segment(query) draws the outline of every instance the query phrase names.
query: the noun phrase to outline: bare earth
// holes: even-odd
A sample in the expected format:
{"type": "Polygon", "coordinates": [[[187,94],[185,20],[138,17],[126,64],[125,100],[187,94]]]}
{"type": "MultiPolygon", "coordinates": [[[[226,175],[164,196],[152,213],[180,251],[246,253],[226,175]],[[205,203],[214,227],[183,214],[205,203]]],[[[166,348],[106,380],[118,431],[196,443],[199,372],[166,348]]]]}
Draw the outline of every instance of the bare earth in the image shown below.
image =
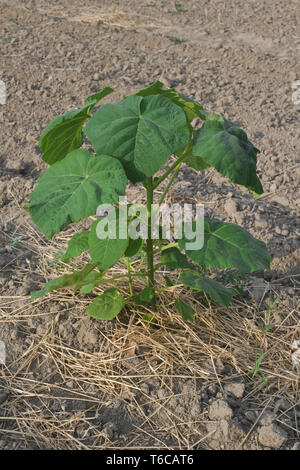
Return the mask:
{"type": "MultiPolygon", "coordinates": [[[[236,0],[187,0],[181,4],[157,0],[100,1],[92,0],[0,0],[0,78],[7,86],[7,104],[0,104],[0,338],[7,346],[7,365],[0,365],[0,449],[72,449],[143,448],[190,449],[300,449],[299,371],[292,363],[292,342],[299,339],[300,245],[299,241],[300,175],[299,148],[300,126],[300,106],[292,102],[292,85],[300,76],[300,12],[298,0],[264,0],[247,2],[236,0]],[[243,226],[267,244],[272,259],[271,272],[257,273],[246,281],[246,298],[236,301],[228,311],[208,304],[205,299],[195,300],[198,307],[195,325],[184,325],[172,309],[172,298],[163,298],[158,329],[147,328],[129,309],[112,323],[98,322],[85,316],[86,297],[69,292],[50,295],[32,303],[29,293],[57,274],[54,256],[58,249],[65,246],[75,227],[70,227],[49,242],[34,226],[22,208],[46,164],[42,162],[37,144],[41,133],[50,120],[72,108],[81,107],[86,97],[109,85],[116,91],[103,102],[116,101],[146,86],[158,79],[200,102],[207,111],[218,112],[240,125],[259,149],[258,170],[265,192],[257,201],[248,191],[232,184],[213,170],[198,173],[187,167],[182,168],[170,197],[172,201],[203,202],[208,213],[243,226]],[[265,336],[258,327],[263,320],[276,325],[265,336]],[[269,316],[267,306],[280,295],[269,316]],[[252,370],[261,353],[262,359],[256,373],[252,370]]],[[[131,203],[143,198],[143,188],[131,186],[127,192],[131,203]]]]}

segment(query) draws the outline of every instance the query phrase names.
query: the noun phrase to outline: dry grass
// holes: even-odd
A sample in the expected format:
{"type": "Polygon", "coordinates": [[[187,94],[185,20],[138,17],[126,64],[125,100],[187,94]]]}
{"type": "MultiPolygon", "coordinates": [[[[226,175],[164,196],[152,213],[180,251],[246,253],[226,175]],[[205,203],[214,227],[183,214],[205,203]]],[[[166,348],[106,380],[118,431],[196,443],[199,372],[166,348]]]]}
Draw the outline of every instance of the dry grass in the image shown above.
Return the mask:
{"type": "MultiPolygon", "coordinates": [[[[228,379],[219,373],[219,360],[231,368],[231,378],[243,378],[248,385],[243,400],[260,413],[279,397],[286,397],[295,408],[299,396],[299,377],[291,362],[291,344],[299,335],[299,312],[295,310],[279,315],[280,304],[276,305],[277,313],[269,319],[276,326],[264,335],[257,325],[264,319],[264,309],[236,300],[229,309],[217,308],[206,299],[191,298],[190,293],[182,289],[180,297],[193,305],[197,312],[194,324],[184,323],[173,307],[178,292],[167,291],[160,294],[158,312],[153,313],[158,325],[153,329],[141,321],[142,312],[130,306],[115,320],[102,327],[104,322],[93,322],[101,338],[94,348],[81,349],[75,345],[73,336],[65,337],[59,329],[60,317],[63,313],[81,323],[85,317],[84,311],[89,302],[84,296],[62,291],[32,302],[27,296],[6,296],[1,297],[0,322],[0,337],[8,331],[21,329],[23,335],[8,343],[8,366],[0,366],[0,385],[11,392],[9,398],[2,406],[0,424],[0,440],[6,438],[13,439],[17,448],[78,449],[98,449],[117,448],[136,449],[150,447],[169,448],[168,442],[175,442],[178,449],[206,448],[207,435],[200,425],[207,419],[205,410],[197,417],[179,415],[169,404],[174,395],[174,387],[178,380],[187,379],[191,381],[202,380],[205,385],[217,384],[221,390],[228,379]],[[105,409],[115,406],[116,399],[126,414],[122,419],[132,422],[130,434],[113,440],[111,431],[97,423],[105,409]],[[29,319],[39,320],[45,327],[31,335],[29,319]],[[150,383],[166,392],[160,396],[148,392],[144,383],[150,383]],[[264,350],[259,371],[252,377],[257,355],[264,350]],[[22,356],[14,351],[14,345],[21,341],[25,337],[22,356]],[[85,403],[85,410],[80,409],[80,403],[85,403]],[[72,413],[68,407],[68,403],[72,403],[72,413]],[[269,381],[267,386],[261,374],[269,381]],[[162,414],[165,418],[163,423],[159,418],[162,414]]],[[[40,264],[19,268],[19,281],[32,272],[46,280],[58,274],[52,263],[55,252],[70,238],[70,231],[50,242],[45,240],[29,224],[21,231],[26,234],[26,241],[16,232],[11,237],[20,236],[20,250],[25,249],[33,252],[40,264]]],[[[255,423],[241,444],[246,442],[255,426],[255,423]]],[[[119,264],[113,271],[124,270],[119,264]]],[[[125,289],[126,283],[120,283],[120,289],[125,289]]]]}

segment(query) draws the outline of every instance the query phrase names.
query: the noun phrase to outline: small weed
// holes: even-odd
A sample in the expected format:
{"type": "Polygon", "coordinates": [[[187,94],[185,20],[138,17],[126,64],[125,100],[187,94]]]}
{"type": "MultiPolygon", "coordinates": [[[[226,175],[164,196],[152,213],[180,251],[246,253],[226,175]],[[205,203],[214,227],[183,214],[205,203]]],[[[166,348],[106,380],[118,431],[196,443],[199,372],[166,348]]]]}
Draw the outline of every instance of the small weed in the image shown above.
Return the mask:
{"type": "Polygon", "coordinates": [[[176,44],[178,44],[182,43],[182,41],[179,37],[175,36],[177,37],[173,37],[169,39],[176,44]]]}
{"type": "Polygon", "coordinates": [[[188,11],[188,9],[182,4],[175,3],[173,8],[170,11],[170,12],[175,13],[184,13],[188,11]]]}
{"type": "MultiPolygon", "coordinates": [[[[276,298],[271,305],[267,305],[265,315],[264,322],[260,323],[258,326],[259,330],[265,335],[275,327],[275,324],[270,323],[270,318],[274,307],[280,299],[282,295],[283,294],[279,294],[276,298]]],[[[264,351],[263,347],[260,351],[256,352],[257,357],[256,360],[254,367],[251,372],[252,372],[252,377],[254,377],[258,373],[260,374],[268,389],[269,387],[269,382],[262,371],[260,369],[260,365],[263,357],[264,351]]],[[[256,349],[258,349],[257,346],[256,349]]]]}
{"type": "Polygon", "coordinates": [[[257,356],[255,364],[251,372],[253,378],[259,373],[261,376],[263,380],[266,385],[267,389],[269,389],[269,382],[262,370],[260,370],[260,366],[263,356],[264,352],[263,348],[259,353],[256,353],[256,357],[257,356]]]}
{"type": "Polygon", "coordinates": [[[17,248],[18,246],[19,248],[20,242],[20,238],[18,237],[14,237],[11,242],[11,245],[17,248]]]}

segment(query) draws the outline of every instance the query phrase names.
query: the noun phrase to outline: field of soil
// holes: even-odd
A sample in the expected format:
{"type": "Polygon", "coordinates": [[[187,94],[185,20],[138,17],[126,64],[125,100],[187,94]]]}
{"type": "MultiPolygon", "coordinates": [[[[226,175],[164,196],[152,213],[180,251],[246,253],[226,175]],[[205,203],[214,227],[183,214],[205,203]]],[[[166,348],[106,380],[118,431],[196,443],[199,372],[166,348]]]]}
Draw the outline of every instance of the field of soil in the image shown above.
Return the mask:
{"type": "MultiPolygon", "coordinates": [[[[0,339],[6,346],[6,362],[0,365],[0,449],[300,449],[300,411],[299,370],[295,341],[300,340],[300,222],[300,160],[299,156],[300,106],[291,98],[300,75],[300,12],[298,0],[227,0],[183,0],[182,4],[161,0],[0,0],[0,77],[7,89],[6,103],[0,105],[0,339]],[[199,173],[184,165],[169,196],[169,202],[203,202],[208,215],[244,226],[251,234],[265,242],[272,257],[271,271],[254,273],[244,281],[244,297],[235,300],[230,308],[220,308],[203,298],[195,298],[196,316],[194,323],[184,323],[174,309],[174,295],[166,293],[160,297],[156,329],[141,323],[141,312],[125,309],[113,322],[101,322],[86,316],[84,310],[93,295],[74,294],[70,291],[53,292],[43,299],[30,300],[30,291],[40,288],[44,282],[70,270],[70,265],[60,265],[54,257],[78,228],[74,223],[50,241],[36,228],[23,208],[40,175],[49,166],[42,161],[38,141],[41,133],[50,120],[70,109],[82,107],[86,97],[109,85],[116,91],[102,102],[117,101],[158,80],[200,102],[207,111],[220,113],[240,126],[260,152],[258,156],[258,171],[265,193],[256,200],[249,191],[233,184],[212,169],[199,173]],[[261,324],[273,326],[267,331],[262,331],[261,324]]],[[[142,202],[144,195],[142,185],[130,185],[127,194],[129,202],[142,202]]],[[[77,263],[85,261],[84,254],[77,263]]],[[[124,269],[117,265],[115,271],[124,269]]]]}

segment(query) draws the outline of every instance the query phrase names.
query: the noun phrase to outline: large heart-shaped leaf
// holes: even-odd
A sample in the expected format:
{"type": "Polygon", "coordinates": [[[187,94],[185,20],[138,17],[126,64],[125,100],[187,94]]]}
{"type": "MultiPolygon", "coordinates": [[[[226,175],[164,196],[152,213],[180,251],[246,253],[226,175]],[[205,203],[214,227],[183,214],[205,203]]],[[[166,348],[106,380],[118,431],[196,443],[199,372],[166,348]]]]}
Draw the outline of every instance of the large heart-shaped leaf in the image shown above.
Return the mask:
{"type": "Polygon", "coordinates": [[[156,81],[155,83],[137,93],[138,96],[161,95],[166,97],[184,110],[186,114],[189,121],[190,122],[197,116],[201,118],[202,120],[206,120],[205,112],[204,111],[202,105],[181,94],[173,88],[167,89],[163,89],[163,85],[160,81],[156,81]]]}
{"type": "Polygon", "coordinates": [[[83,142],[82,128],[85,121],[90,116],[90,112],[98,102],[113,91],[113,89],[109,87],[105,87],[103,90],[96,94],[90,96],[86,99],[85,104],[82,108],[71,110],[64,114],[56,117],[50,122],[44,130],[40,138],[39,146],[43,153],[42,159],[50,165],[65,158],[67,154],[76,149],[80,148],[83,142]]]}
{"type": "Polygon", "coordinates": [[[195,157],[199,156],[208,164],[214,167],[218,172],[227,177],[233,182],[244,186],[258,194],[262,194],[263,190],[261,183],[256,173],[256,166],[257,160],[256,155],[259,151],[248,139],[246,133],[231,122],[221,116],[215,115],[214,119],[205,122],[201,128],[195,132],[194,143],[192,153],[195,157]]]}
{"type": "MultiPolygon", "coordinates": [[[[98,220],[93,223],[90,233],[89,238],[90,256],[94,262],[99,263],[99,267],[103,270],[108,269],[114,265],[124,253],[127,247],[129,242],[128,238],[119,238],[119,230],[118,217],[116,217],[115,221],[111,221],[111,223],[115,223],[116,227],[115,234],[114,233],[115,238],[111,238],[108,233],[107,238],[102,239],[98,237],[97,231],[97,227],[99,223],[98,220]]],[[[102,220],[108,220],[107,218],[102,220]]]]}
{"type": "Polygon", "coordinates": [[[71,222],[76,222],[91,215],[96,213],[97,207],[101,204],[109,204],[117,202],[120,195],[124,195],[127,179],[123,168],[119,161],[109,156],[103,155],[95,157],[87,151],[79,149],[72,152],[64,159],[48,168],[38,180],[38,184],[30,196],[30,204],[25,207],[29,212],[33,220],[42,232],[49,238],[60,231],[71,222]]]}
{"type": "MultiPolygon", "coordinates": [[[[256,239],[244,229],[236,225],[215,220],[210,220],[204,219],[204,246],[199,250],[186,250],[186,243],[193,243],[196,239],[186,239],[184,234],[186,230],[183,230],[183,238],[179,240],[179,245],[193,261],[204,269],[215,268],[235,268],[245,272],[251,272],[264,269],[269,269],[270,265],[270,258],[265,245],[262,241],[256,239]]],[[[196,222],[186,222],[187,225],[192,224],[191,230],[195,233],[196,227],[196,222]]]]}
{"type": "Polygon", "coordinates": [[[105,153],[121,160],[129,179],[133,182],[142,181],[151,176],[166,163],[170,155],[186,146],[190,138],[190,129],[184,111],[167,98],[157,95],[144,97],[132,95],[117,103],[103,105],[88,122],[84,131],[98,153],[105,153]]]}
{"type": "Polygon", "coordinates": [[[90,304],[86,310],[86,313],[94,318],[101,320],[111,320],[116,317],[123,307],[125,303],[124,297],[117,292],[119,291],[115,288],[111,288],[106,290],[103,294],[99,296],[90,304]]]}
{"type": "Polygon", "coordinates": [[[185,271],[181,274],[180,278],[183,284],[193,289],[203,291],[208,295],[217,303],[226,306],[230,304],[232,297],[232,290],[228,289],[222,284],[214,280],[204,276],[194,270],[188,270],[190,271],[185,271]]]}

